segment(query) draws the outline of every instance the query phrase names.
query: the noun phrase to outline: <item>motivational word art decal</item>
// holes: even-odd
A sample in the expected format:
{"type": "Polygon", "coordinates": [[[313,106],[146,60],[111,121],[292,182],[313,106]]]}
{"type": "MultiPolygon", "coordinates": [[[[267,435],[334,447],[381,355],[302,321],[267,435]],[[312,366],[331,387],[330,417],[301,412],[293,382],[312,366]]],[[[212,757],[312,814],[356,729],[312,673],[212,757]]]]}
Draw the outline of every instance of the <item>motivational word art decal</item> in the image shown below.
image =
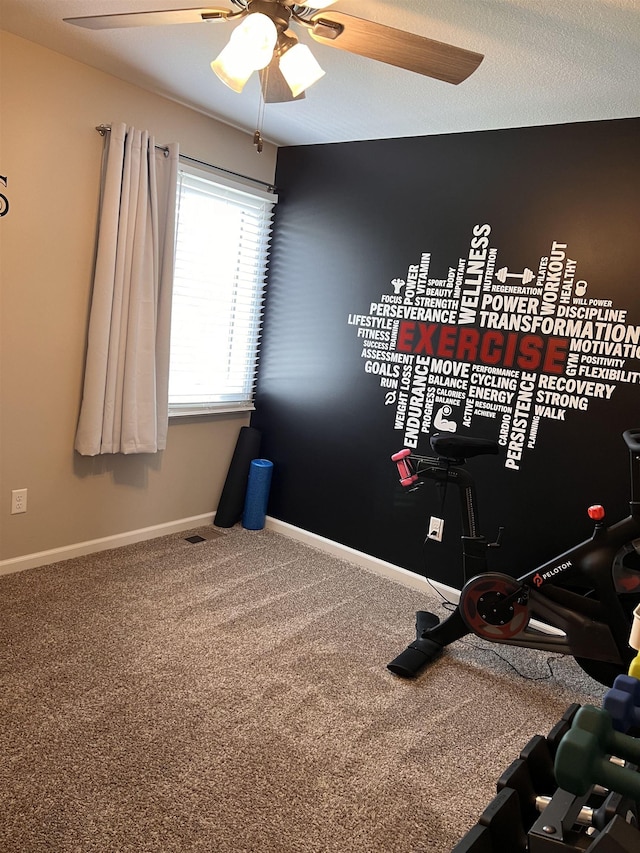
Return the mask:
{"type": "Polygon", "coordinates": [[[422,253],[418,263],[408,265],[405,278],[394,278],[378,301],[370,303],[367,314],[349,314],[348,321],[362,341],[361,355],[366,373],[375,376],[385,393],[385,404],[394,409],[394,429],[402,432],[404,446],[416,449],[421,434],[471,428],[477,417],[496,422],[496,438],[506,450],[505,467],[518,471],[525,451],[534,450],[541,420],[565,421],[577,411],[586,412],[593,399],[610,400],[619,383],[640,383],[640,374],[628,364],[640,357],[640,326],[627,324],[627,310],[614,307],[611,300],[592,297],[566,242],[553,241],[535,269],[498,268],[498,250],[491,245],[491,225],[480,224],[473,226],[467,255],[449,268],[446,278],[431,277],[431,253],[422,253]]]}

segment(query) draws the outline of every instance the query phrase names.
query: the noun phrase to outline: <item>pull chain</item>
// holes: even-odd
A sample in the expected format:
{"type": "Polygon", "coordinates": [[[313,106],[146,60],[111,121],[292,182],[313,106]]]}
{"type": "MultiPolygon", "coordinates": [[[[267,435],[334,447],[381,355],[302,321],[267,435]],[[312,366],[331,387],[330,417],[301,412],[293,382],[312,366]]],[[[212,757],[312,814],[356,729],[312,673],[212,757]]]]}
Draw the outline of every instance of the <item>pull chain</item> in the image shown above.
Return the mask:
{"type": "Polygon", "coordinates": [[[262,131],[264,119],[265,102],[262,92],[262,86],[263,84],[266,90],[267,83],[268,67],[264,70],[265,78],[260,80],[261,86],[259,98],[259,105],[257,121],[257,128],[254,134],[253,143],[255,145],[257,153],[262,153],[263,149],[263,142],[262,131]]]}

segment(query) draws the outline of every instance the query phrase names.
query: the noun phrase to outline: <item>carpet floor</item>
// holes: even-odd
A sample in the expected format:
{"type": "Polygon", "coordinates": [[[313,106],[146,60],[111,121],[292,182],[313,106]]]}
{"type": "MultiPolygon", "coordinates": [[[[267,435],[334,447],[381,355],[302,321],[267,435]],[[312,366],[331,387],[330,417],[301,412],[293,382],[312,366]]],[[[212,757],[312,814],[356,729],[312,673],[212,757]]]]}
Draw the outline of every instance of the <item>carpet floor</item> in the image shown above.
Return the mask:
{"type": "Polygon", "coordinates": [[[412,640],[415,609],[426,609],[447,616],[437,595],[425,595],[271,531],[205,527],[0,578],[1,789],[0,848],[4,853],[106,853],[183,853],[205,851],[216,853],[446,853],[458,842],[495,794],[495,781],[534,734],[546,734],[571,703],[600,702],[605,688],[585,675],[571,658],[488,644],[474,637],[459,641],[415,680],[397,679],[385,666],[412,640]],[[202,542],[186,542],[188,535],[201,535],[202,542]]]}

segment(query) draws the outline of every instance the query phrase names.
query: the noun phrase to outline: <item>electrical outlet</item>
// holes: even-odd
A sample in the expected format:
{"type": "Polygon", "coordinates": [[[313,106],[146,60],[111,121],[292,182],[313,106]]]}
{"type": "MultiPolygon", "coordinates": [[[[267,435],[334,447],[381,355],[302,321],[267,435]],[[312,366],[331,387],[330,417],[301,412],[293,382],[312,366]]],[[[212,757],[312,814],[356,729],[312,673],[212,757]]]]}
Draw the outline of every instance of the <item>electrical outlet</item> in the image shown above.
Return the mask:
{"type": "Polygon", "coordinates": [[[428,531],[428,538],[440,542],[442,541],[444,525],[444,520],[440,518],[431,516],[428,531]]]}
{"type": "Polygon", "coordinates": [[[11,514],[27,513],[27,488],[14,490],[12,491],[11,514]]]}

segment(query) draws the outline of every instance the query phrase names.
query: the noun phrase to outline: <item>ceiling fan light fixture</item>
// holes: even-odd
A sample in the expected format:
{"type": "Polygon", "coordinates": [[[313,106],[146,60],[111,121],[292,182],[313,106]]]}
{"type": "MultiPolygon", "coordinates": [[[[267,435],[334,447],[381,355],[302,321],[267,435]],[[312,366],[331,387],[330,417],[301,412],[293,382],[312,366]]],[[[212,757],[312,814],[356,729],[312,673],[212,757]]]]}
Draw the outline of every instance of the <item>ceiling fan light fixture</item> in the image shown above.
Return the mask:
{"type": "Polygon", "coordinates": [[[272,58],[278,35],[276,26],[272,19],[263,13],[257,12],[246,16],[231,35],[230,41],[237,45],[237,49],[243,53],[247,60],[252,62],[254,70],[259,70],[267,66],[272,58]]]}
{"type": "Polygon", "coordinates": [[[243,88],[253,71],[265,68],[271,60],[278,35],[277,29],[273,21],[266,15],[257,12],[247,15],[232,33],[228,43],[211,65],[212,70],[228,87],[237,92],[242,92],[243,88]]]}
{"type": "Polygon", "coordinates": [[[289,87],[294,97],[298,96],[322,77],[325,73],[313,55],[308,46],[297,43],[282,54],[279,63],[279,68],[289,87]]]}
{"type": "Polygon", "coordinates": [[[242,60],[244,59],[239,55],[230,42],[223,50],[215,60],[211,62],[211,68],[221,81],[231,89],[237,93],[241,93],[246,83],[255,70],[252,64],[242,60]]]}

